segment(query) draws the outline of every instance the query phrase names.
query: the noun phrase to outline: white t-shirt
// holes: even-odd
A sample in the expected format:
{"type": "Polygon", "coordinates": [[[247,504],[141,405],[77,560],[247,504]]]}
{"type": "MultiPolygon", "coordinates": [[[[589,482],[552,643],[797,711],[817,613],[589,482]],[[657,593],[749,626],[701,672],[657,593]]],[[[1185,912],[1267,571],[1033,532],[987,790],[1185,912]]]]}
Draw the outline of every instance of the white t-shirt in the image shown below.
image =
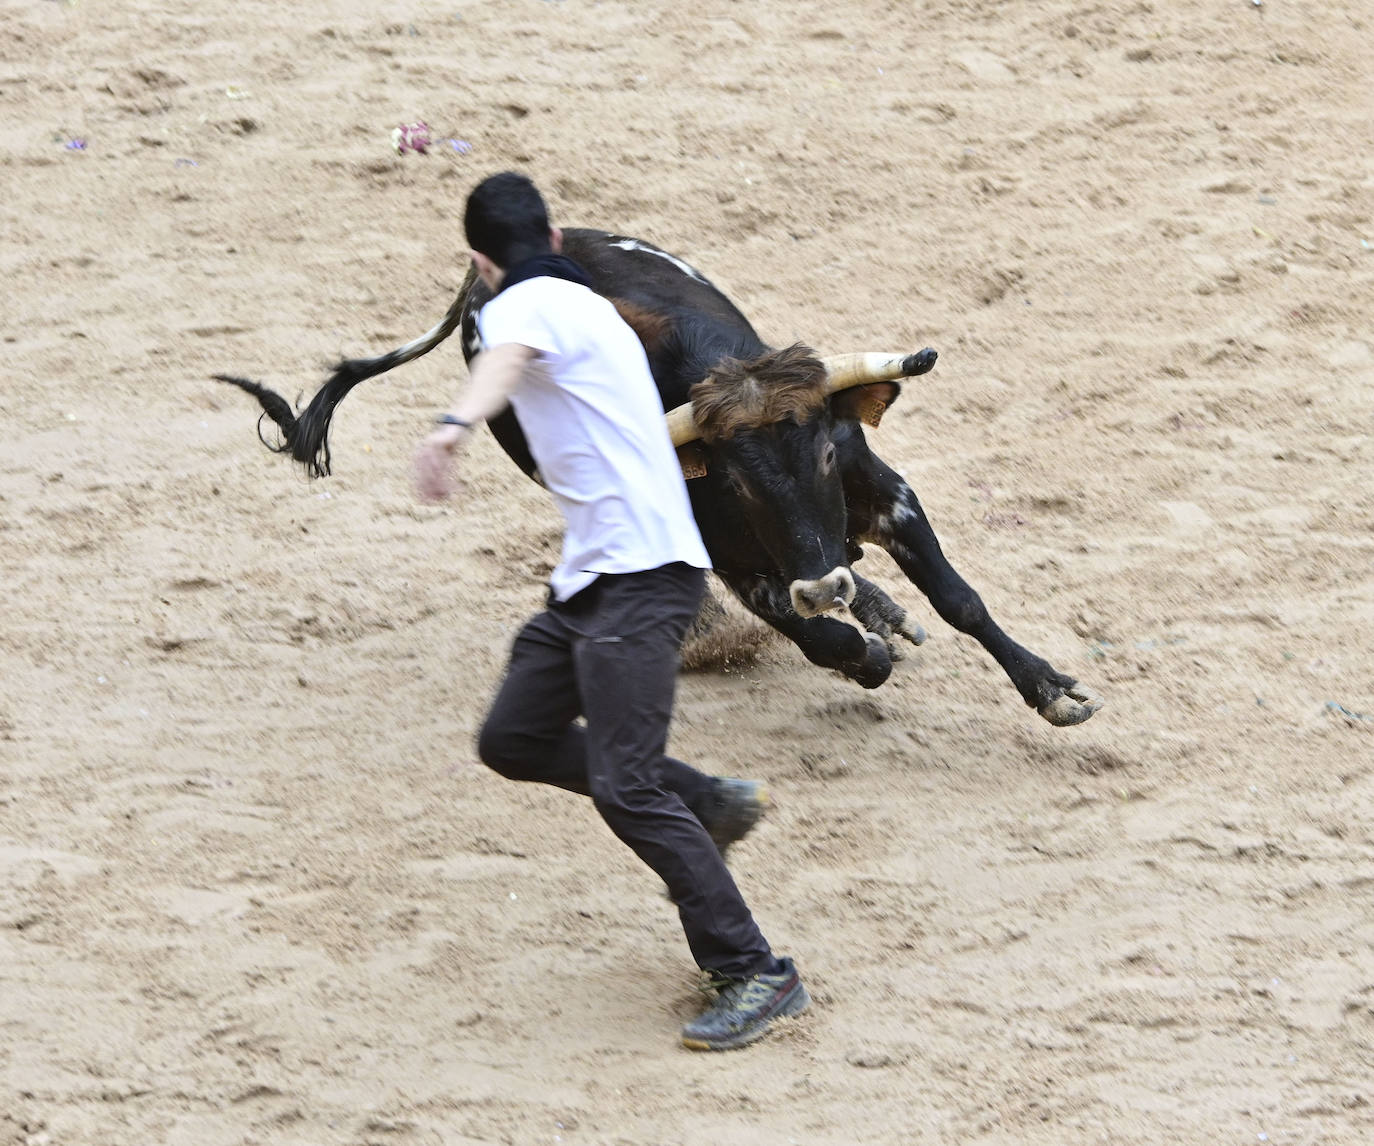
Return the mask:
{"type": "Polygon", "coordinates": [[[711,564],[693,518],[681,468],[666,427],[661,401],[640,341],[607,300],[574,282],[547,276],[520,281],[488,302],[478,315],[478,328],[486,347],[519,342],[540,354],[510,399],[544,483],[552,494],[567,524],[560,563],[550,578],[555,598],[564,601],[605,573],[617,574],[644,571],[678,561],[706,570],[711,564]]]}

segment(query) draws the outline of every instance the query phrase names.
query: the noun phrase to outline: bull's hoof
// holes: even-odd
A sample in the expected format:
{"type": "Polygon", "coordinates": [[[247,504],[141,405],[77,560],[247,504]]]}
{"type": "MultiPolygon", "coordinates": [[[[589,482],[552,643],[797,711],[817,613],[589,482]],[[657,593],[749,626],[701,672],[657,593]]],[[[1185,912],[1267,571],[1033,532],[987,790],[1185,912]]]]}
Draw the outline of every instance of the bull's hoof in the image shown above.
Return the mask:
{"type": "Polygon", "coordinates": [[[862,663],[853,671],[846,671],[846,675],[866,689],[872,689],[881,686],[888,678],[892,671],[892,661],[886,641],[876,633],[866,632],[864,636],[867,655],[862,663]]]}
{"type": "Polygon", "coordinates": [[[1102,698],[1088,691],[1079,682],[1074,682],[1064,689],[1063,693],[1052,701],[1039,707],[1038,712],[1050,724],[1060,727],[1065,727],[1083,723],[1102,707],[1104,702],[1102,698]]]}
{"type": "Polygon", "coordinates": [[[921,625],[904,618],[901,623],[895,627],[895,632],[913,644],[919,646],[927,640],[928,634],[921,625]]]}
{"type": "Polygon", "coordinates": [[[884,626],[876,630],[884,637],[889,656],[893,662],[905,660],[908,654],[904,647],[895,641],[898,636],[915,645],[922,645],[927,638],[927,633],[920,625],[904,620],[890,627],[884,626]]]}

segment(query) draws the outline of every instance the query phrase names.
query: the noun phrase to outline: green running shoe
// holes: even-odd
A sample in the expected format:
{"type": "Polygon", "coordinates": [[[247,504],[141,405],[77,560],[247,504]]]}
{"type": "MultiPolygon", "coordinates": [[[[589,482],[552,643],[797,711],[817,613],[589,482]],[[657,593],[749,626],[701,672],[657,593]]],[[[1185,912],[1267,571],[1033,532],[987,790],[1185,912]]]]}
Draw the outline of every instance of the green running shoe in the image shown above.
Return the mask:
{"type": "Polygon", "coordinates": [[[714,1001],[699,1017],[683,1026],[681,1036],[682,1045],[694,1050],[721,1051],[745,1046],[763,1036],[774,1020],[800,1013],[810,1005],[810,999],[791,958],[782,958],[782,970],[775,974],[759,974],[746,979],[729,979],[710,971],[710,988],[716,992],[714,1001]]]}

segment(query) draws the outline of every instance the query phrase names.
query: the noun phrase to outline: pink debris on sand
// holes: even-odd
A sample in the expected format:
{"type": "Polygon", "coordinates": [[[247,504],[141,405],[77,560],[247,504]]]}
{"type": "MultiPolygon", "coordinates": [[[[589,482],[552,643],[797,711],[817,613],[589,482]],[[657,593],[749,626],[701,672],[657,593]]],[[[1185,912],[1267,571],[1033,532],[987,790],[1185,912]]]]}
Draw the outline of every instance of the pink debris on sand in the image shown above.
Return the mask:
{"type": "Polygon", "coordinates": [[[404,124],[394,129],[391,135],[392,144],[399,155],[409,150],[424,154],[431,144],[430,130],[427,124],[420,122],[411,124],[404,124]]]}

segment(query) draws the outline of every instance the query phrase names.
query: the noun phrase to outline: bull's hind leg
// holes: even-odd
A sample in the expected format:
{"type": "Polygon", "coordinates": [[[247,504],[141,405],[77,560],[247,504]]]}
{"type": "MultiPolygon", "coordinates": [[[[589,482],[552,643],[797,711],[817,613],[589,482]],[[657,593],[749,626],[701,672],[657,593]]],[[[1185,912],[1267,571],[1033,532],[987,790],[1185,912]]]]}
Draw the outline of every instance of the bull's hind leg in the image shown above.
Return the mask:
{"type": "Polygon", "coordinates": [[[1003,668],[1025,701],[1050,723],[1062,726],[1082,723],[1101,707],[1101,699],[1008,636],[991,617],[980,597],[948,562],[914,492],[898,474],[870,453],[862,462],[862,472],[845,477],[852,524],[860,540],[874,542],[887,550],[947,623],[978,640],[1003,668]]]}
{"type": "Polygon", "coordinates": [[[809,660],[820,666],[835,669],[866,688],[876,688],[888,678],[892,669],[892,659],[884,636],[866,630],[860,623],[838,618],[853,616],[847,612],[802,618],[793,607],[788,582],[779,576],[755,575],[734,576],[717,572],[747,608],[795,643],[809,660]]]}

